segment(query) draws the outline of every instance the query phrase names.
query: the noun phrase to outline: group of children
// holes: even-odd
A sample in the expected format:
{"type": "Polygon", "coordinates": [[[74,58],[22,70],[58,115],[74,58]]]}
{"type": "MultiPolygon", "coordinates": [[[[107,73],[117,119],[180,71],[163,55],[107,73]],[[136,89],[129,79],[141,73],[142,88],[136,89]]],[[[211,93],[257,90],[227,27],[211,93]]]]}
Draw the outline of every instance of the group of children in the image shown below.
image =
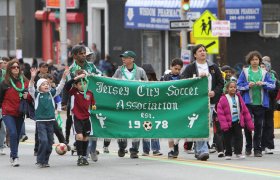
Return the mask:
{"type": "MultiPolygon", "coordinates": [[[[271,94],[279,93],[278,88],[278,83],[275,74],[270,72],[271,68],[271,63],[263,60],[259,52],[253,51],[246,56],[248,67],[245,66],[238,79],[233,74],[233,69],[227,65],[221,68],[224,75],[224,79],[225,83],[223,93],[215,107],[216,119],[213,115],[213,119],[214,132],[214,137],[218,136],[213,143],[216,143],[216,148],[218,151],[218,157],[225,157],[226,161],[232,158],[233,150],[237,159],[243,159],[246,157],[242,154],[243,140],[242,128],[244,129],[246,140],[246,147],[245,154],[250,156],[254,148],[254,157],[262,157],[262,152],[264,149],[267,154],[272,154],[271,149],[274,149],[273,136],[273,120],[274,104],[277,99],[275,95],[271,99],[271,94]],[[254,136],[252,139],[252,131],[254,131],[254,136]],[[271,123],[264,127],[263,124],[271,123]],[[272,114],[271,116],[267,116],[268,113],[272,114]],[[220,130],[220,135],[216,132],[220,130]]],[[[177,80],[183,78],[180,74],[180,70],[182,67],[182,62],[177,59],[173,59],[171,66],[171,72],[168,74],[163,76],[162,80],[177,80]]],[[[177,158],[179,152],[178,147],[179,140],[169,139],[169,145],[170,151],[168,154],[168,158],[177,158]]]]}
{"type": "MultiPolygon", "coordinates": [[[[225,83],[223,91],[215,108],[217,125],[222,133],[217,135],[218,137],[215,143],[220,144],[218,157],[225,157],[226,160],[231,160],[234,148],[234,153],[238,159],[243,159],[246,157],[242,155],[243,139],[242,129],[244,128],[246,140],[246,155],[250,155],[253,148],[254,150],[254,157],[262,157],[261,153],[263,144],[261,137],[266,108],[270,107],[268,96],[269,91],[275,90],[276,78],[265,69],[261,69],[262,58],[258,52],[252,51],[246,57],[249,66],[242,71],[238,79],[233,76],[232,69],[228,66],[224,66],[221,70],[225,73],[224,79],[225,83]],[[252,143],[252,131],[254,131],[254,143],[252,143]]],[[[38,80],[35,87],[34,80],[38,72],[37,68],[31,68],[31,78],[29,82],[28,91],[34,101],[35,117],[38,134],[39,145],[37,155],[37,165],[41,168],[49,167],[49,158],[52,151],[55,117],[55,99],[61,92],[63,88],[68,92],[71,97],[71,105],[70,109],[73,120],[73,127],[75,132],[76,148],[78,157],[77,164],[79,166],[90,165],[87,160],[88,138],[91,132],[90,114],[96,109],[94,97],[93,93],[87,89],[87,79],[85,70],[77,69],[74,76],[66,82],[66,78],[70,71],[66,68],[58,87],[53,86],[47,77],[42,77],[38,80]]],[[[161,81],[166,81],[179,80],[185,78],[181,73],[183,67],[183,63],[181,59],[172,59],[170,72],[162,76],[161,81]]],[[[177,158],[179,151],[179,139],[169,139],[169,150],[168,157],[173,158],[177,158]]],[[[139,143],[134,141],[135,147],[130,149],[131,153],[134,154],[133,158],[137,158],[139,143]]],[[[120,141],[119,146],[123,148],[120,156],[120,149],[118,155],[123,158],[127,142],[125,141],[120,141]]],[[[132,69],[130,78],[133,78],[133,72],[137,69],[133,67],[132,69]]],[[[161,155],[158,148],[154,154],[161,155]]],[[[148,155],[149,148],[146,148],[145,154],[148,155]]],[[[124,64],[127,57],[122,56],[124,64]]],[[[135,55],[133,54],[129,56],[128,50],[128,58],[135,55]]],[[[209,77],[211,73],[204,74],[209,77]]],[[[206,71],[211,71],[207,68],[206,71]]]]}
{"type": "MultiPolygon", "coordinates": [[[[244,72],[242,72],[238,80],[232,75],[232,70],[229,66],[225,66],[221,69],[225,72],[225,85],[223,90],[224,92],[216,106],[215,110],[219,126],[222,132],[222,142],[216,142],[218,143],[222,143],[222,150],[218,153],[219,157],[225,157],[226,160],[230,160],[234,150],[234,153],[238,159],[243,159],[246,157],[242,155],[243,139],[242,128],[244,128],[246,132],[250,133],[254,130],[258,137],[258,128],[256,132],[256,123],[253,123],[252,116],[248,108],[251,102],[247,102],[243,100],[250,87],[254,87],[258,89],[253,91],[254,96],[258,98],[250,100],[257,105],[251,105],[255,108],[260,108],[262,100],[260,100],[260,92],[264,89],[273,90],[275,87],[275,81],[271,80],[270,75],[265,73],[266,71],[258,68],[260,65],[261,59],[259,58],[257,53],[254,54],[249,57],[248,64],[249,75],[243,80],[244,72]],[[254,84],[250,82],[255,79],[254,84]],[[249,70],[253,67],[253,71],[249,70]]],[[[65,89],[72,95],[73,101],[71,109],[74,121],[74,129],[76,133],[76,143],[78,158],[77,165],[80,166],[89,164],[86,157],[87,153],[88,140],[91,130],[91,126],[89,118],[90,114],[90,110],[96,110],[93,94],[85,88],[87,82],[85,78],[85,74],[82,70],[76,72],[76,77],[67,82],[65,89]]],[[[172,59],[170,73],[163,75],[161,81],[179,80],[184,78],[180,73],[183,67],[183,63],[181,59],[172,59]]],[[[45,84],[45,80],[40,79],[37,84],[39,94],[45,94],[46,97],[50,96],[54,97],[60,91],[59,87],[63,86],[65,80],[64,79],[69,71],[66,70],[60,84],[56,89],[50,89],[49,85],[45,84]]],[[[35,113],[38,120],[37,125],[41,123],[42,118],[45,124],[47,124],[47,120],[53,120],[54,116],[51,112],[47,117],[41,118],[42,112],[47,113],[47,111],[40,111],[46,104],[52,104],[52,101],[46,103],[38,102],[38,93],[35,97],[31,87],[29,92],[34,96],[36,109],[35,113]]],[[[47,160],[50,154],[48,148],[40,147],[49,144],[50,148],[52,143],[52,138],[50,138],[47,143],[42,143],[39,147],[37,162],[40,167],[49,167],[47,160]]],[[[170,152],[168,153],[168,157],[175,158],[179,155],[179,139],[170,139],[169,144],[170,152]]],[[[255,157],[261,157],[260,144],[254,146],[254,153],[255,157]]],[[[48,137],[47,133],[38,137],[41,143],[43,137],[48,137]]],[[[252,148],[250,149],[246,147],[246,155],[248,155],[252,148]]],[[[44,129],[48,129],[48,125],[44,125],[44,129]]],[[[247,144],[251,143],[247,137],[248,141],[247,144]]],[[[33,70],[31,74],[33,75],[35,70],[33,70]]],[[[255,120],[258,117],[253,116],[255,120]]],[[[29,86],[32,87],[32,82],[29,86]]]]}

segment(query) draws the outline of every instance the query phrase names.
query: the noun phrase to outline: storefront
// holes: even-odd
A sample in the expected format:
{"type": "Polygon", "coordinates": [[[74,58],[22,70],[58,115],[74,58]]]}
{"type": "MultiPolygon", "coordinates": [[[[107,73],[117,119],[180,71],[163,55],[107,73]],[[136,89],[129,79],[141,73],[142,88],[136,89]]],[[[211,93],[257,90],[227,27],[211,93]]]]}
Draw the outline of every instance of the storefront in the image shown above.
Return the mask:
{"type": "MultiPolygon", "coordinates": [[[[59,18],[59,11],[57,10],[59,7],[59,1],[46,1],[46,7],[50,9],[44,10],[39,10],[35,12],[35,19],[42,22],[42,59],[45,60],[50,59],[54,59],[58,64],[60,57],[60,45],[59,40],[60,42],[59,33],[60,35],[59,18]]],[[[85,42],[85,18],[84,13],[78,12],[79,6],[79,1],[73,0],[67,0],[67,9],[74,9],[69,12],[69,10],[66,14],[67,24],[67,39],[69,39],[72,45],[77,44],[82,41],[85,42]]]]}
{"type": "MultiPolygon", "coordinates": [[[[180,31],[171,31],[169,27],[169,20],[176,20],[180,19],[180,0],[127,0],[125,5],[124,24],[125,28],[140,30],[142,34],[142,51],[143,63],[146,63],[145,60],[153,65],[157,72],[157,75],[161,75],[169,66],[169,62],[173,58],[181,56],[180,43],[180,31]],[[160,65],[164,64],[164,66],[160,65]]],[[[225,0],[226,15],[226,19],[231,21],[231,32],[237,31],[246,32],[259,31],[262,26],[262,5],[261,0],[225,0]]],[[[190,1],[190,10],[187,14],[188,20],[193,21],[199,18],[202,13],[207,9],[217,16],[217,8],[218,0],[208,0],[200,1],[196,1],[190,1]]]]}

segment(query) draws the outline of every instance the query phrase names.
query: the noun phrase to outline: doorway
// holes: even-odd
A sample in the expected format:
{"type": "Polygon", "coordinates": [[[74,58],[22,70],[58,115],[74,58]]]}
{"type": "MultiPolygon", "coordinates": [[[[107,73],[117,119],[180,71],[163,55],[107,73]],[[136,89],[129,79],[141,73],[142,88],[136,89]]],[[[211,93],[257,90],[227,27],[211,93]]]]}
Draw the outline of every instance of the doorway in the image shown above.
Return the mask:
{"type": "Polygon", "coordinates": [[[142,60],[142,64],[151,64],[156,72],[157,78],[159,80],[162,75],[162,42],[161,35],[160,31],[147,32],[145,31],[142,36],[142,55],[143,59],[142,60]]]}

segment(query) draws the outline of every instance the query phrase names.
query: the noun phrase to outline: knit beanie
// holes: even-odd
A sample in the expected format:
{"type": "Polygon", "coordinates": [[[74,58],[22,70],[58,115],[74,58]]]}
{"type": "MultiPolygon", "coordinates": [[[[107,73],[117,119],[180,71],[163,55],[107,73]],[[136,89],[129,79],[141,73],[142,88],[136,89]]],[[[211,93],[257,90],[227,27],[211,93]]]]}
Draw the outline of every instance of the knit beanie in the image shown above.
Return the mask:
{"type": "Polygon", "coordinates": [[[39,90],[39,89],[43,82],[47,81],[47,79],[41,78],[37,81],[37,85],[36,83],[37,87],[38,92],[39,90]]]}
{"type": "Polygon", "coordinates": [[[267,71],[270,71],[271,69],[271,63],[267,61],[266,61],[261,62],[265,65],[267,71]]]}

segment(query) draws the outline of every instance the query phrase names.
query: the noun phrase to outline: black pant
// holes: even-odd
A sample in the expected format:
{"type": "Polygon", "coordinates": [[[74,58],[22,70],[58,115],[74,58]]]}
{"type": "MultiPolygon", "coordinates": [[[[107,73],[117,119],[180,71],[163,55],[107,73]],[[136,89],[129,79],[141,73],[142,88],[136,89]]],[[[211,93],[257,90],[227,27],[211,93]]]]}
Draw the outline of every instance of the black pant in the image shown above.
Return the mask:
{"type": "Polygon", "coordinates": [[[242,154],[243,138],[242,132],[242,128],[239,123],[240,122],[234,122],[233,121],[232,126],[228,131],[224,132],[223,132],[225,147],[226,151],[225,152],[225,156],[232,156],[232,139],[234,139],[234,154],[242,154]]]}
{"type": "Polygon", "coordinates": [[[109,147],[110,143],[111,143],[111,139],[104,139],[104,143],[103,147],[109,147]]]}
{"type": "Polygon", "coordinates": [[[223,152],[224,150],[224,142],[223,133],[220,127],[220,124],[217,118],[217,115],[216,114],[212,116],[215,118],[213,119],[214,125],[213,124],[214,132],[213,143],[214,143],[218,152],[223,152]]]}
{"type": "Polygon", "coordinates": [[[67,143],[69,143],[70,131],[73,123],[72,116],[70,114],[70,105],[68,105],[67,110],[67,117],[66,121],[65,134],[65,138],[67,143]]]}
{"type": "Polygon", "coordinates": [[[263,125],[262,140],[261,144],[263,151],[266,148],[270,149],[274,149],[274,110],[272,109],[267,109],[265,112],[265,119],[263,125]]]}
{"type": "Polygon", "coordinates": [[[253,142],[253,146],[252,145],[252,132],[251,132],[245,128],[246,146],[246,151],[250,151],[252,150],[252,146],[254,148],[254,152],[257,153],[261,153],[262,149],[261,149],[262,131],[265,114],[265,109],[263,106],[259,105],[247,105],[248,109],[250,112],[254,120],[254,133],[253,142]]]}
{"type": "MultiPolygon", "coordinates": [[[[140,139],[133,139],[132,142],[132,148],[130,148],[130,152],[138,153],[139,151],[138,152],[140,144],[140,139]]],[[[117,140],[119,147],[120,150],[125,150],[127,147],[127,139],[118,139],[118,142],[117,140]]]]}

